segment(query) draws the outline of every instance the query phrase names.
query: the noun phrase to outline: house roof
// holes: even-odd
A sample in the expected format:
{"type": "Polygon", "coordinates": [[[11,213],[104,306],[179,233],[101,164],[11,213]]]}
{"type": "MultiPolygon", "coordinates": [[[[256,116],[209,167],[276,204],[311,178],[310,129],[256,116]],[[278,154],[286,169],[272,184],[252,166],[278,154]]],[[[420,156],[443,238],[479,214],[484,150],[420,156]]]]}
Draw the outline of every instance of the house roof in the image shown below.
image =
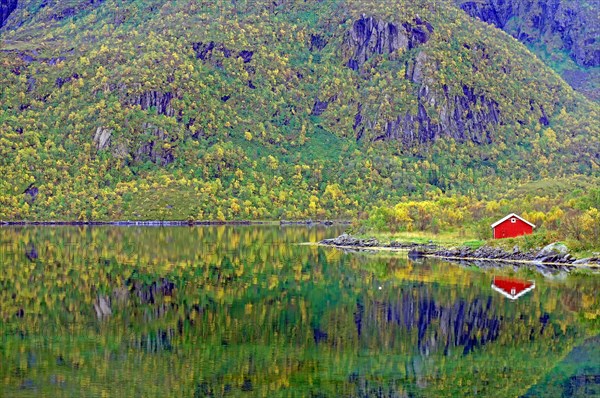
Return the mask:
{"type": "Polygon", "coordinates": [[[522,221],[531,226],[533,227],[531,228],[536,228],[536,226],[532,223],[526,220],[514,213],[512,213],[508,215],[491,225],[491,228],[494,228],[500,224],[513,217],[517,218],[522,221]]]}
{"type": "Polygon", "coordinates": [[[500,293],[511,300],[515,300],[524,295],[535,288],[535,281],[526,281],[517,279],[498,277],[494,277],[491,287],[494,290],[500,293]]]}

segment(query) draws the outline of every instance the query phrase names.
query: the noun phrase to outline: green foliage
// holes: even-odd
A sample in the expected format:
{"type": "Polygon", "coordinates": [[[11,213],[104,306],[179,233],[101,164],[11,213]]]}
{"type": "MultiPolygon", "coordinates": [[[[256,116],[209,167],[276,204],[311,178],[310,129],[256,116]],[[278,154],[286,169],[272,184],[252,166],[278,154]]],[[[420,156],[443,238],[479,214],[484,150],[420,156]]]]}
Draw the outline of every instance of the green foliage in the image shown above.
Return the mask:
{"type": "MultiPolygon", "coordinates": [[[[124,1],[108,0],[104,2],[54,2],[42,8],[39,1],[26,1],[13,17],[21,23],[1,30],[0,80],[0,220],[14,220],[208,219],[349,218],[378,207],[413,201],[407,215],[414,224],[402,221],[402,214],[390,215],[399,229],[443,229],[452,217],[448,213],[427,221],[409,212],[429,212],[417,203],[439,194],[483,199],[542,178],[552,180],[564,176],[597,177],[600,164],[599,107],[574,93],[564,82],[514,39],[471,19],[448,2],[339,0],[311,1],[124,1]],[[433,26],[427,42],[418,47],[392,54],[373,54],[358,72],[348,68],[348,32],[363,13],[397,24],[414,23],[417,16],[433,26]],[[414,117],[425,107],[433,125],[453,111],[443,105],[465,99],[465,90],[473,93],[469,111],[480,116],[485,102],[497,104],[499,122],[464,134],[444,129],[428,138],[409,139],[411,134],[384,140],[387,123],[401,116],[414,117]],[[406,78],[408,68],[414,68],[421,59],[422,83],[406,78]],[[360,105],[365,134],[354,130],[360,105]],[[327,42],[322,49],[310,48],[315,34],[327,42]],[[313,109],[317,101],[327,102],[327,109],[317,116],[313,109]],[[544,114],[550,119],[548,127],[539,122],[544,114]],[[25,193],[29,186],[37,189],[35,196],[25,193]],[[251,59],[243,57],[243,51],[252,51],[251,59]]],[[[458,119],[470,122],[467,110],[458,119]]]]}
{"type": "Polygon", "coordinates": [[[568,181],[543,181],[503,193],[494,200],[478,200],[474,198],[460,196],[454,197],[440,196],[431,200],[415,202],[401,202],[392,208],[385,206],[374,209],[366,220],[362,221],[361,226],[377,231],[386,231],[390,232],[420,230],[435,234],[455,228],[471,229],[472,235],[481,240],[489,240],[493,237],[490,225],[507,214],[517,213],[536,225],[535,234],[515,238],[491,241],[493,245],[501,245],[509,249],[516,245],[525,250],[539,248],[556,241],[565,240],[569,248],[574,252],[596,251],[600,250],[600,212],[596,206],[598,198],[598,191],[595,184],[585,188],[585,192],[572,187],[587,186],[585,181],[572,180],[568,181]],[[538,186],[549,187],[563,186],[563,190],[558,189],[539,191],[538,186]]]}

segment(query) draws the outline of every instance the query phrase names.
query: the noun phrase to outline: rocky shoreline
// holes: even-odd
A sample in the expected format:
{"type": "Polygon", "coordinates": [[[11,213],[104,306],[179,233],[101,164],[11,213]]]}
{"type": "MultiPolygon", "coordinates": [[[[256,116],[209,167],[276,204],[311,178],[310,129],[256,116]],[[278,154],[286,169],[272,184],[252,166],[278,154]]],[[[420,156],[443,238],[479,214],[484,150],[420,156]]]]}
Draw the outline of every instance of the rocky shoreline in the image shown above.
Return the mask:
{"type": "Polygon", "coordinates": [[[365,239],[357,238],[347,234],[342,234],[336,238],[330,239],[325,239],[319,242],[319,244],[332,246],[343,247],[370,248],[410,249],[421,250],[435,250],[439,248],[439,246],[432,244],[422,244],[410,242],[391,241],[388,245],[381,244],[376,238],[369,238],[365,239]]]}
{"type": "Polygon", "coordinates": [[[441,250],[433,253],[435,256],[445,258],[463,258],[486,259],[499,260],[518,261],[545,264],[555,264],[576,265],[595,264],[600,265],[600,258],[596,257],[578,259],[570,254],[564,245],[551,244],[540,250],[534,250],[522,252],[516,246],[511,253],[501,249],[487,246],[483,246],[475,250],[467,247],[452,249],[441,250]]]}
{"type": "Polygon", "coordinates": [[[348,225],[352,222],[345,220],[314,220],[308,219],[310,220],[279,220],[279,224],[283,226],[286,225],[302,225],[307,226],[322,225],[326,226],[339,225],[348,225]]]}
{"type": "Polygon", "coordinates": [[[347,234],[343,234],[335,238],[322,240],[318,244],[342,248],[363,249],[379,249],[383,250],[406,249],[410,258],[427,257],[435,257],[455,260],[459,259],[469,260],[492,261],[517,262],[540,264],[548,264],[572,266],[600,266],[600,257],[594,257],[578,259],[571,255],[565,245],[556,242],[540,250],[522,251],[517,247],[510,251],[488,246],[483,246],[477,249],[467,247],[451,248],[441,248],[434,244],[423,244],[393,241],[388,244],[383,244],[374,238],[360,239],[347,234]]]}

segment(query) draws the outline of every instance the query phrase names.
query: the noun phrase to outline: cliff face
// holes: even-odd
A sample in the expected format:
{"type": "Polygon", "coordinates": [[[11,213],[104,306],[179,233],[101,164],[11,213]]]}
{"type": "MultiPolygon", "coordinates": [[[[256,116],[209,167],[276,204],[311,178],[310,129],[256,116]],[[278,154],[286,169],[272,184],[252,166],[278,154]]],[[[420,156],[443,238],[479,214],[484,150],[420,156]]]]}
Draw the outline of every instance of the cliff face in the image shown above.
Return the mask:
{"type": "Polygon", "coordinates": [[[538,0],[495,0],[473,1],[456,0],[457,5],[470,15],[504,30],[522,42],[527,43],[540,42],[552,50],[563,50],[568,52],[572,59],[582,66],[600,66],[600,42],[598,38],[600,34],[600,11],[598,1],[538,0]]]}
{"type": "Polygon", "coordinates": [[[17,5],[17,0],[0,0],[0,28],[4,25],[6,20],[12,12],[16,9],[17,5]]]}
{"type": "Polygon", "coordinates": [[[440,85],[433,76],[431,69],[435,69],[435,64],[420,47],[426,44],[434,30],[431,24],[417,17],[412,21],[399,24],[364,16],[354,22],[350,31],[346,33],[341,53],[348,59],[346,63],[349,68],[359,72],[367,60],[379,55],[387,55],[389,60],[403,64],[405,70],[404,77],[416,98],[417,106],[391,117],[378,111],[372,112],[372,104],[359,102],[353,125],[357,140],[366,139],[373,141],[390,140],[400,141],[406,148],[415,144],[431,142],[440,137],[451,137],[459,141],[471,141],[478,144],[490,143],[492,129],[501,122],[500,112],[496,101],[481,94],[477,94],[473,88],[464,85],[458,90],[449,90],[448,85],[440,85]],[[409,51],[408,56],[400,56],[405,51],[409,51]]]}
{"type": "Polygon", "coordinates": [[[492,142],[492,133],[494,126],[500,123],[500,112],[496,102],[487,98],[483,95],[475,95],[470,87],[464,86],[464,95],[453,95],[446,93],[440,97],[432,93],[425,84],[420,91],[418,98],[418,111],[416,115],[410,113],[400,114],[396,119],[386,121],[384,134],[376,136],[373,140],[400,140],[407,148],[417,143],[425,143],[444,136],[451,137],[460,142],[471,141],[477,144],[488,144],[492,142]],[[440,105],[431,109],[430,104],[435,104],[440,101],[440,105]]]}
{"type": "Polygon", "coordinates": [[[399,25],[363,15],[361,18],[354,22],[352,29],[346,35],[344,45],[344,49],[349,50],[351,56],[348,62],[348,67],[357,70],[373,55],[382,54],[392,54],[398,50],[409,50],[427,42],[431,33],[433,32],[433,27],[429,24],[416,17],[412,23],[409,22],[399,25]]]}

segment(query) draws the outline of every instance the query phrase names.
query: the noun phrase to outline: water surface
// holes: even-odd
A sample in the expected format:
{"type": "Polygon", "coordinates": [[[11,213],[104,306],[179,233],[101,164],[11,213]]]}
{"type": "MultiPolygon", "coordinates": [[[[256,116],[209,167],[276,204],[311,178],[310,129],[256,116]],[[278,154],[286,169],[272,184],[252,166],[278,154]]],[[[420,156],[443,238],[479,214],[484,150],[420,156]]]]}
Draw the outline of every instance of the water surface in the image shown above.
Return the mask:
{"type": "Polygon", "coordinates": [[[13,397],[337,397],[417,397],[600,396],[600,326],[599,277],[542,273],[526,268],[477,268],[434,260],[414,262],[402,255],[349,253],[330,248],[299,244],[336,236],[343,231],[337,227],[210,226],[206,227],[76,227],[0,228],[0,396],[13,397]],[[510,300],[490,288],[494,275],[514,276],[535,281],[536,288],[516,301],[510,300]]]}

